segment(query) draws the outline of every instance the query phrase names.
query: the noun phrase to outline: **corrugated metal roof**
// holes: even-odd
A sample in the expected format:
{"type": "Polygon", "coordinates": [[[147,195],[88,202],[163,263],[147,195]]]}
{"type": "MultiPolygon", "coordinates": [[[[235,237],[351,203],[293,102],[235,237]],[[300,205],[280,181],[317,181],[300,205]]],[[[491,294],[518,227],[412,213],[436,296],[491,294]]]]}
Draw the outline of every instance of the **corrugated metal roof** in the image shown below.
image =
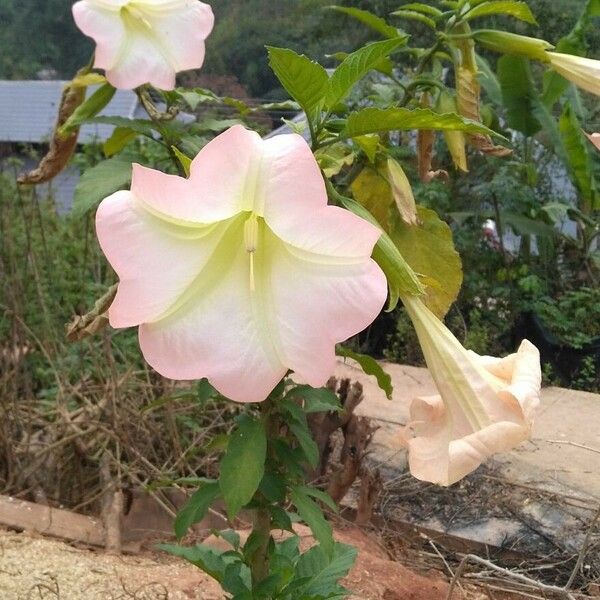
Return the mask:
{"type": "MultiPolygon", "coordinates": [[[[48,141],[54,129],[58,108],[63,89],[68,82],[64,81],[0,81],[0,142],[20,142],[39,143],[48,141]]],[[[101,114],[133,118],[138,102],[135,93],[127,90],[118,90],[109,105],[101,114]]],[[[91,124],[82,127],[79,140],[83,143],[96,139],[105,140],[112,134],[113,126],[91,124]]],[[[91,88],[88,94],[93,92],[95,88],[91,88]]]]}

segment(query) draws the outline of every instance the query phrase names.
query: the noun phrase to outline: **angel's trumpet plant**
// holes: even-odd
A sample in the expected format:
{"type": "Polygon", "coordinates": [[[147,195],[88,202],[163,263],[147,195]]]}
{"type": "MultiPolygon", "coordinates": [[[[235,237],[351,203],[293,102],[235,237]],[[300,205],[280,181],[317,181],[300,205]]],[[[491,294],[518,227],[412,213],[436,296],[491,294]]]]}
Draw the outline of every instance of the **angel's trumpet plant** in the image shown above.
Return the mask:
{"type": "Polygon", "coordinates": [[[147,83],[164,90],[172,90],[175,86],[175,77],[177,72],[201,67],[204,61],[205,49],[205,40],[211,32],[214,24],[214,17],[210,5],[196,0],[80,0],[73,5],[73,16],[79,29],[96,42],[94,66],[105,70],[108,81],[116,88],[132,89],[147,83]]]}
{"type": "Polygon", "coordinates": [[[403,303],[414,324],[428,366],[439,392],[436,396],[416,398],[411,405],[411,421],[408,428],[413,434],[407,440],[411,473],[418,479],[446,486],[453,484],[474,470],[494,453],[510,450],[529,437],[534,413],[539,403],[541,384],[541,372],[539,352],[529,341],[523,341],[517,352],[505,358],[483,357],[465,349],[455,337],[418,297],[403,297],[403,303]]]}
{"type": "Polygon", "coordinates": [[[325,184],[318,165],[304,138],[293,133],[266,140],[241,126],[235,126],[208,143],[192,162],[189,180],[134,164],[131,191],[119,191],[101,202],[97,215],[97,233],[102,249],[120,278],[117,294],[108,312],[111,325],[116,328],[139,326],[140,345],[146,361],[165,377],[182,380],[207,379],[225,396],[238,402],[263,401],[290,369],[315,388],[324,385],[335,369],[335,345],[366,328],[380,312],[387,297],[387,281],[370,254],[381,233],[378,228],[342,208],[328,206],[325,184]]]}

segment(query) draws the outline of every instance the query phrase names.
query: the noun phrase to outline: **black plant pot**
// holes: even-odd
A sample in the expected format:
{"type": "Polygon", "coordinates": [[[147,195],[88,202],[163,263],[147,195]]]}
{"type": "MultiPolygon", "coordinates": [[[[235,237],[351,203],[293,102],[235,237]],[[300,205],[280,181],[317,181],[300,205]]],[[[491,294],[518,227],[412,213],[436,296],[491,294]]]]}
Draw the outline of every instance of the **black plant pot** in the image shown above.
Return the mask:
{"type": "Polygon", "coordinates": [[[596,338],[591,342],[579,348],[562,343],[545,325],[539,316],[533,312],[522,313],[518,320],[515,330],[515,337],[521,339],[526,338],[536,345],[540,351],[542,363],[550,363],[556,373],[568,381],[579,371],[585,358],[592,357],[596,367],[600,370],[600,337],[596,338]]]}

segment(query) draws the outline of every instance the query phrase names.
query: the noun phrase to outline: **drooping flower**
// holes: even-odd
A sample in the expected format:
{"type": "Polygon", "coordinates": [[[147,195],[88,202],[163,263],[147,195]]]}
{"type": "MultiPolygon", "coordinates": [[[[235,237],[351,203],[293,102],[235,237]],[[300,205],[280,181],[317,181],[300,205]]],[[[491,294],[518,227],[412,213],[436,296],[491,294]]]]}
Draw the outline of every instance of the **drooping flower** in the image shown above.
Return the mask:
{"type": "Polygon", "coordinates": [[[593,133],[589,134],[585,131],[584,133],[591,143],[599,150],[600,150],[600,133],[593,133]]]}
{"type": "Polygon", "coordinates": [[[325,185],[311,150],[301,136],[290,134],[263,141],[258,134],[236,125],[206,145],[192,162],[189,180],[134,164],[131,191],[120,191],[101,202],[97,215],[97,232],[102,249],[120,278],[117,295],[109,310],[110,324],[117,328],[139,326],[140,345],[147,362],[165,377],[188,380],[206,377],[223,395],[240,402],[263,401],[290,368],[312,386],[323,386],[335,368],[335,344],[359,332],[372,322],[383,306],[388,291],[385,276],[370,255],[381,232],[371,224],[341,208],[328,206],[325,185]]]}
{"type": "Polygon", "coordinates": [[[552,52],[547,52],[551,67],[559,74],[579,87],[595,95],[600,95],[600,61],[584,57],[567,54],[552,52]]]}
{"type": "Polygon", "coordinates": [[[459,481],[494,453],[510,450],[529,437],[534,414],[539,402],[541,383],[540,357],[537,348],[525,339],[516,353],[502,359],[478,355],[466,350],[438,318],[428,310],[418,297],[402,299],[416,329],[428,367],[438,388],[439,395],[414,399],[411,408],[411,422],[409,428],[414,434],[408,441],[410,472],[418,479],[447,486],[459,481]]]}
{"type": "Polygon", "coordinates": [[[210,6],[198,0],[80,0],[73,5],[74,19],[80,30],[96,42],[95,62],[94,66],[105,70],[108,81],[117,88],[132,89],[146,83],[165,90],[174,89],[176,72],[201,67],[204,61],[205,41],[214,26],[214,16],[210,6]]]}

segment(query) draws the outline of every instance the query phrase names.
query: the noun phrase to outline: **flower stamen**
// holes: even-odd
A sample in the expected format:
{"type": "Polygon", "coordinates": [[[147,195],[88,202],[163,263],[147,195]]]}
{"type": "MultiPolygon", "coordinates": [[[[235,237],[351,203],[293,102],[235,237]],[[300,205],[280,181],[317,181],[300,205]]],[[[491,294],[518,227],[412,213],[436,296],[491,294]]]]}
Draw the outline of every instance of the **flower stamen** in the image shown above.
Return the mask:
{"type": "Polygon", "coordinates": [[[244,225],[244,242],[246,251],[250,254],[250,287],[251,293],[255,291],[254,259],[254,257],[258,244],[258,219],[255,213],[251,213],[250,217],[246,221],[244,225]]]}

